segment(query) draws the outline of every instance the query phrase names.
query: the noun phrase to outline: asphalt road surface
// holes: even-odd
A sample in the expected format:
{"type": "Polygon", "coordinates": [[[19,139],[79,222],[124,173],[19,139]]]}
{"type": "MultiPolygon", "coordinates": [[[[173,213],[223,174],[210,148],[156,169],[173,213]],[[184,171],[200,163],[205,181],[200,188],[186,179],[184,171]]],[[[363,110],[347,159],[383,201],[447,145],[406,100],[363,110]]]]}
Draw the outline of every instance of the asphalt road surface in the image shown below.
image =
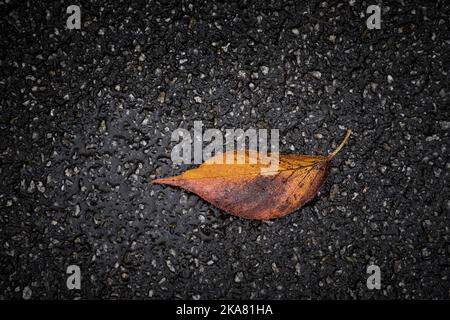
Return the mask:
{"type": "Polygon", "coordinates": [[[54,2],[1,0],[0,85],[0,299],[116,299],[277,299],[338,298],[342,299],[449,298],[450,124],[449,90],[450,3],[446,1],[382,1],[380,30],[366,28],[367,7],[377,1],[238,1],[215,4],[211,1],[155,2],[133,1],[54,2]],[[196,165],[175,166],[171,160],[171,132],[180,127],[192,130],[194,120],[203,121],[205,128],[280,129],[280,150],[284,153],[325,154],[337,146],[348,127],[354,132],[347,146],[334,160],[328,180],[312,202],[287,217],[267,222],[246,220],[226,214],[192,194],[173,188],[148,184],[149,179],[177,174],[196,165]],[[78,4],[81,9],[81,30],[66,29],[67,5],[78,4]],[[81,267],[81,290],[69,290],[66,284],[70,264],[81,267]],[[380,290],[367,288],[367,267],[376,264],[382,277],[380,290]]]}

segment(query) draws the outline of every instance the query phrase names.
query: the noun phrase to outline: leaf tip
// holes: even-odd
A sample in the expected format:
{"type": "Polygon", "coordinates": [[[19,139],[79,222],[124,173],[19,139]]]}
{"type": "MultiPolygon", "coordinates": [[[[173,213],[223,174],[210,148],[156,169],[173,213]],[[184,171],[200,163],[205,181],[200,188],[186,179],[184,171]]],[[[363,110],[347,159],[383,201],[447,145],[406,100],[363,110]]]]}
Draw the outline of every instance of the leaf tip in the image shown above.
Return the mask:
{"type": "Polygon", "coordinates": [[[168,178],[158,178],[160,179],[155,179],[150,181],[151,184],[164,184],[170,181],[172,179],[168,178]]]}

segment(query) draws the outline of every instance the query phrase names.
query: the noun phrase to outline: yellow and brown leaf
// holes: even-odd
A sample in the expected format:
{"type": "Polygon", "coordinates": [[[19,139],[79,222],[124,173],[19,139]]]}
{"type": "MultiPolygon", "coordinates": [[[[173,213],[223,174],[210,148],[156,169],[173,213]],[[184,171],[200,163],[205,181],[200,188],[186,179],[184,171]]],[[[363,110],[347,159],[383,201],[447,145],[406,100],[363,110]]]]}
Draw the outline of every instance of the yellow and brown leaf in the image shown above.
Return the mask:
{"type": "Polygon", "coordinates": [[[243,152],[246,160],[250,157],[248,151],[237,151],[218,155],[210,159],[195,169],[189,170],[177,176],[152,180],[153,184],[165,184],[182,188],[199,196],[219,208],[231,214],[248,219],[268,220],[282,217],[296,210],[314,198],[320,188],[326,180],[331,164],[331,160],[346,142],[352,131],[348,130],[347,134],[340,146],[328,156],[290,155],[279,155],[279,163],[278,170],[262,174],[262,167],[270,165],[259,161],[259,153],[257,164],[237,164],[217,164],[216,157],[232,157],[236,158],[243,152]]]}

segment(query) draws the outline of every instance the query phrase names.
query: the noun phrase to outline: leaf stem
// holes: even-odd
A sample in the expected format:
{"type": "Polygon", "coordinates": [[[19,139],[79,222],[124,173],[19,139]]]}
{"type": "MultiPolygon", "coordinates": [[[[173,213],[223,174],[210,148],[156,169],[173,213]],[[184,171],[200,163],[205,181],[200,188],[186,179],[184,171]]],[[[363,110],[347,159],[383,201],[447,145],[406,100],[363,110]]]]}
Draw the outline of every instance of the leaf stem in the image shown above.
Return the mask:
{"type": "Polygon", "coordinates": [[[346,135],[341,143],[333,152],[328,155],[328,160],[331,160],[343,147],[348,140],[351,134],[352,134],[352,130],[351,129],[347,129],[346,135]]]}

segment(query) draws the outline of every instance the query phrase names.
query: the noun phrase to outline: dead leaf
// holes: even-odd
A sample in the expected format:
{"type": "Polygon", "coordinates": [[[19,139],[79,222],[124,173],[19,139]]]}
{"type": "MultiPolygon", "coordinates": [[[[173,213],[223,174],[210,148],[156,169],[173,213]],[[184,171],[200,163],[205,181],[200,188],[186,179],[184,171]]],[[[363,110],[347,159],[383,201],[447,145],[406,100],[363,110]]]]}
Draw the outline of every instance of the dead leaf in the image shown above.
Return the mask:
{"type": "Polygon", "coordinates": [[[195,169],[189,170],[178,176],[158,179],[151,181],[155,184],[165,184],[182,188],[195,194],[219,208],[231,214],[248,219],[268,220],[282,217],[298,209],[314,198],[320,188],[326,180],[330,167],[332,158],[338,153],[345,144],[352,132],[349,128],[344,139],[337,149],[327,156],[291,155],[279,155],[279,167],[277,171],[267,174],[261,174],[261,168],[268,164],[261,164],[259,160],[257,164],[217,164],[213,163],[216,157],[226,157],[231,156],[236,159],[240,153],[244,152],[247,160],[249,156],[249,151],[237,151],[218,155],[210,159],[195,169]]]}

